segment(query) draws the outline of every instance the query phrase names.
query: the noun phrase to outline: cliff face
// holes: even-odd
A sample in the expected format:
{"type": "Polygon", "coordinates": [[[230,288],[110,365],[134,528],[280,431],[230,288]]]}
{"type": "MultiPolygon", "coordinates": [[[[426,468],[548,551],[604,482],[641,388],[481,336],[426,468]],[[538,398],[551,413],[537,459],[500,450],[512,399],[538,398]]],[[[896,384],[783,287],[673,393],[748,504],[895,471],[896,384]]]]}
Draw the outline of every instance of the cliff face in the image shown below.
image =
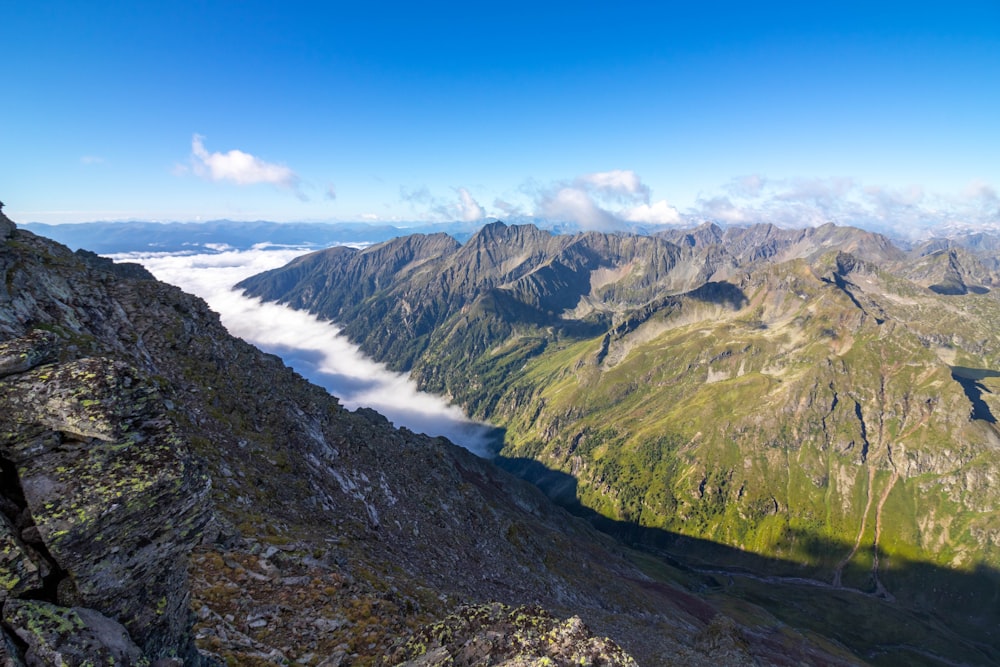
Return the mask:
{"type": "MultiPolygon", "coordinates": [[[[767,621],[752,628],[729,622],[720,650],[717,607],[684,591],[702,585],[700,575],[658,566],[640,569],[618,544],[552,505],[539,491],[446,441],[395,429],[372,410],[346,411],[327,393],[307,383],[277,360],[228,335],[204,302],[153,280],[139,268],[118,266],[27,233],[0,216],[0,600],[0,662],[34,665],[115,660],[115,664],[236,662],[240,664],[367,664],[405,659],[423,664],[462,647],[444,642],[423,659],[419,641],[404,644],[420,625],[440,620],[466,602],[543,605],[562,617],[576,616],[599,633],[610,635],[647,664],[711,664],[788,656],[848,665],[854,658],[789,631],[775,644],[767,621]],[[655,582],[649,573],[681,583],[680,587],[655,582]]],[[[525,645],[511,637],[490,654],[523,660],[573,654],[551,641],[589,645],[611,665],[632,663],[613,643],[589,638],[580,621],[564,622],[540,615],[545,630],[525,645]]],[[[487,629],[469,626],[470,639],[516,630],[516,621],[500,616],[487,629]]]]}

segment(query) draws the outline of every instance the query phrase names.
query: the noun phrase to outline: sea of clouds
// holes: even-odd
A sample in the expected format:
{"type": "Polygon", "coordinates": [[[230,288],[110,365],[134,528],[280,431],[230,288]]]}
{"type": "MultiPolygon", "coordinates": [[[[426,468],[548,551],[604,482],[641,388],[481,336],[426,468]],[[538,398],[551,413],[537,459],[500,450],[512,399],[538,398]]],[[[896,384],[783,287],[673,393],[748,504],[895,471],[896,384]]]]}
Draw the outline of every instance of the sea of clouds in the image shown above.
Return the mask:
{"type": "Polygon", "coordinates": [[[218,313],[228,331],[265,351],[279,356],[301,375],[338,397],[346,408],[370,407],[384,415],[396,425],[433,436],[443,436],[481,456],[490,455],[496,430],[489,426],[470,420],[461,409],[438,396],[419,391],[410,377],[392,371],[368,358],[331,323],[320,320],[305,312],[247,297],[232,289],[237,282],[257,273],[282,266],[309,249],[260,245],[247,252],[218,247],[215,252],[203,254],[133,253],[110,255],[115,260],[141,263],[159,279],[201,297],[218,313]]]}

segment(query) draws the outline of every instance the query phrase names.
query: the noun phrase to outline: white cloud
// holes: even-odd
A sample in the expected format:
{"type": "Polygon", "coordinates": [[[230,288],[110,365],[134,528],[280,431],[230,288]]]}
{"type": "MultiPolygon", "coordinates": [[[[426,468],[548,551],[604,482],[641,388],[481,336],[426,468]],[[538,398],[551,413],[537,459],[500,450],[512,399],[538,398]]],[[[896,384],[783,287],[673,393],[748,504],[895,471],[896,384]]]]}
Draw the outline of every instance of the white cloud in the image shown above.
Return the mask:
{"type": "Polygon", "coordinates": [[[996,204],[1000,199],[995,188],[992,187],[981,180],[976,180],[971,183],[964,189],[962,194],[969,199],[980,200],[984,203],[989,204],[996,204]]]}
{"type": "Polygon", "coordinates": [[[80,162],[85,165],[100,164],[104,163],[105,161],[103,157],[91,155],[85,155],[80,158],[80,162]]]}
{"type": "Polygon", "coordinates": [[[974,182],[957,195],[932,194],[921,186],[891,187],[861,183],[851,178],[774,179],[752,176],[735,179],[722,188],[733,196],[701,196],[696,206],[682,217],[694,222],[707,219],[732,224],[771,223],[784,227],[814,226],[828,222],[856,226],[909,239],[919,239],[947,230],[1000,229],[1000,199],[995,188],[981,181],[974,182]]]}
{"type": "Polygon", "coordinates": [[[577,186],[599,194],[603,196],[619,197],[630,201],[639,196],[643,202],[649,203],[649,188],[641,182],[640,178],[633,170],[613,170],[605,172],[598,172],[579,176],[575,181],[577,186]]]}
{"type": "Polygon", "coordinates": [[[537,203],[539,216],[553,220],[575,222],[585,229],[592,230],[606,230],[619,228],[622,224],[613,214],[597,205],[589,193],[582,189],[573,187],[563,187],[554,191],[543,194],[537,203]]]}
{"type": "Polygon", "coordinates": [[[751,198],[759,196],[767,182],[766,178],[758,174],[752,174],[733,179],[724,189],[728,191],[735,196],[746,198],[751,198]]]}
{"type": "Polygon", "coordinates": [[[661,200],[651,204],[645,203],[626,209],[621,212],[622,217],[626,220],[632,222],[652,224],[674,224],[681,221],[680,215],[676,208],[672,206],[665,200],[661,200]]]}
{"type": "Polygon", "coordinates": [[[458,205],[459,216],[463,221],[470,222],[485,218],[485,211],[471,195],[467,189],[463,187],[459,187],[457,191],[461,200],[458,205]]]}
{"type": "Polygon", "coordinates": [[[456,187],[451,189],[459,196],[457,200],[436,197],[425,185],[413,191],[402,185],[400,191],[400,199],[408,204],[418,217],[425,220],[446,221],[461,220],[467,222],[473,222],[485,218],[486,214],[483,208],[465,187],[456,187]]]}
{"type": "Polygon", "coordinates": [[[650,204],[650,189],[633,170],[612,170],[581,175],[569,182],[557,183],[548,188],[536,189],[535,196],[536,216],[578,224],[585,229],[612,231],[624,228],[626,222],[651,224],[672,224],[682,221],[680,213],[664,199],[650,204]]]}
{"type": "Polygon", "coordinates": [[[336,200],[337,196],[336,186],[332,183],[328,185],[325,195],[325,198],[329,200],[336,200]]]}
{"type": "Polygon", "coordinates": [[[493,204],[493,208],[496,210],[501,212],[504,216],[511,217],[520,216],[524,214],[522,207],[518,205],[499,198],[495,198],[493,204]]]}
{"type": "Polygon", "coordinates": [[[415,190],[410,190],[404,186],[400,186],[400,199],[413,205],[420,204],[428,204],[434,200],[429,190],[425,185],[415,190]]]}
{"type": "Polygon", "coordinates": [[[276,354],[303,376],[337,396],[346,408],[371,407],[384,415],[394,424],[431,435],[442,435],[480,455],[488,455],[490,427],[469,420],[460,409],[438,396],[420,392],[413,381],[367,358],[332,323],[320,321],[308,313],[245,297],[230,288],[247,276],[283,265],[307,251],[299,249],[256,249],[249,251],[229,251],[212,254],[182,256],[159,253],[139,253],[116,256],[118,260],[139,261],[158,278],[204,298],[219,315],[229,331],[267,352],[276,354]]]}
{"type": "Polygon", "coordinates": [[[698,200],[699,206],[698,213],[701,217],[731,224],[738,224],[750,221],[755,214],[746,208],[736,206],[728,197],[718,196],[698,200]]]}
{"type": "Polygon", "coordinates": [[[908,221],[912,224],[915,220],[921,217],[920,205],[925,197],[923,189],[916,186],[901,190],[897,190],[878,186],[868,186],[863,188],[864,198],[860,207],[869,206],[873,216],[883,220],[908,221]]]}
{"type": "Polygon", "coordinates": [[[196,174],[214,181],[228,181],[241,185],[266,183],[289,189],[298,193],[299,179],[295,172],[287,166],[267,162],[248,153],[235,149],[225,153],[208,151],[204,145],[204,137],[195,133],[192,139],[193,168],[196,174]]]}
{"type": "Polygon", "coordinates": [[[841,200],[855,188],[855,182],[849,178],[836,178],[822,179],[816,178],[814,179],[795,179],[787,183],[785,190],[774,194],[775,199],[793,202],[812,203],[822,207],[830,207],[841,200]]]}

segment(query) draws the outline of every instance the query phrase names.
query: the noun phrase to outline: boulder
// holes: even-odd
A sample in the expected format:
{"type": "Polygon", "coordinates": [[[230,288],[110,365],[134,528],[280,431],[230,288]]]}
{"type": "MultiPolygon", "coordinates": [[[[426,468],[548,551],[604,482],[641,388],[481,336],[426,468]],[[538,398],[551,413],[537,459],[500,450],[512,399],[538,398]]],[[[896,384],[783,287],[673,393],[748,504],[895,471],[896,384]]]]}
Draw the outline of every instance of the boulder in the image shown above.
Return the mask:
{"type": "Polygon", "coordinates": [[[24,372],[41,364],[53,360],[58,350],[58,338],[54,333],[43,330],[34,330],[26,336],[7,341],[0,342],[0,378],[16,373],[24,372]]]}
{"type": "Polygon", "coordinates": [[[6,602],[3,609],[3,621],[27,647],[23,658],[27,667],[44,667],[52,665],[64,665],[68,667],[101,664],[133,666],[148,663],[141,650],[132,640],[124,626],[92,609],[60,607],[43,601],[11,599],[6,602]]]}

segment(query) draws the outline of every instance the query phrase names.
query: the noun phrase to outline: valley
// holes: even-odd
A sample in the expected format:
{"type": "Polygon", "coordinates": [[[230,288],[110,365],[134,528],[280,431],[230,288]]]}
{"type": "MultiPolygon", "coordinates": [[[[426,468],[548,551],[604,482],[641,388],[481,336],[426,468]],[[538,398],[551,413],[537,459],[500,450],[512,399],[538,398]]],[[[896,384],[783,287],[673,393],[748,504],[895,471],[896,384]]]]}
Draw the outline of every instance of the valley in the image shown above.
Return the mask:
{"type": "Polygon", "coordinates": [[[990,261],[962,245],[901,249],[877,234],[830,225],[802,230],[712,227],[647,237],[590,233],[557,236],[529,227],[509,227],[497,222],[461,244],[444,237],[406,237],[358,251],[322,251],[239,284],[248,294],[286,303],[338,322],[365,352],[464,405],[472,415],[506,429],[497,464],[540,486],[551,498],[632,543],[666,551],[680,562],[759,576],[812,580],[825,590],[853,591],[920,614],[931,614],[971,645],[993,644],[1000,562],[997,433],[992,419],[1000,345],[993,324],[1000,316],[990,261]]]}

